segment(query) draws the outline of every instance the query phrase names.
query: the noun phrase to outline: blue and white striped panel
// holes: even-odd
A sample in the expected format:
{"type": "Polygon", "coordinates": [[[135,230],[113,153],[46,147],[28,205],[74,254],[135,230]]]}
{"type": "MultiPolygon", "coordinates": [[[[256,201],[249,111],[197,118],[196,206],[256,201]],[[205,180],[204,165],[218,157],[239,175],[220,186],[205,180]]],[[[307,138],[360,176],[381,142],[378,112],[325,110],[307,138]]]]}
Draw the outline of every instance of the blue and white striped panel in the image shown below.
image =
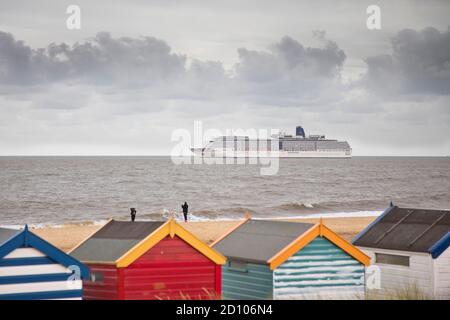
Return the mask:
{"type": "Polygon", "coordinates": [[[364,297],[365,280],[364,282],[365,267],[358,261],[339,248],[329,241],[324,238],[318,237],[301,250],[287,260],[274,271],[274,299],[360,299],[364,297]]]}
{"type": "Polygon", "coordinates": [[[59,264],[41,252],[33,248],[18,248],[0,260],[0,300],[11,299],[17,300],[40,299],[81,299],[82,295],[82,280],[71,280],[72,271],[64,266],[59,264]]]}

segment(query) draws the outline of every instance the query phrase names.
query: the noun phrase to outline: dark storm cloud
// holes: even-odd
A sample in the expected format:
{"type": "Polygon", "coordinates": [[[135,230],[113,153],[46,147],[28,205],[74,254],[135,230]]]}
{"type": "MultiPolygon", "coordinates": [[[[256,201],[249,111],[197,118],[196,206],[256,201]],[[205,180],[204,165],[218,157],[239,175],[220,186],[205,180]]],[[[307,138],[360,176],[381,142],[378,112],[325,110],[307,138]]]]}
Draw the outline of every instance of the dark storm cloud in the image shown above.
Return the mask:
{"type": "Polygon", "coordinates": [[[381,93],[392,94],[429,94],[446,95],[450,94],[450,26],[446,31],[442,32],[432,27],[428,27],[420,31],[406,29],[399,32],[392,38],[392,54],[386,55],[378,55],[370,57],[366,59],[368,70],[364,80],[367,86],[371,89],[381,93]]]}

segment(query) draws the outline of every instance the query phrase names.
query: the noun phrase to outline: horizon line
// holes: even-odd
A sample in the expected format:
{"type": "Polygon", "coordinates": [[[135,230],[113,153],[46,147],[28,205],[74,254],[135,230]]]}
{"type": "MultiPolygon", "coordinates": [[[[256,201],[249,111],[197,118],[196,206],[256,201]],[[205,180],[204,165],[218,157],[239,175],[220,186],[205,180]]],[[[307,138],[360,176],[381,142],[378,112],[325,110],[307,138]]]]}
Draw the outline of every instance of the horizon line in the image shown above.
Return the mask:
{"type": "MultiPolygon", "coordinates": [[[[164,154],[3,154],[5,155],[0,154],[0,157],[174,157],[178,158],[189,157],[194,157],[194,155],[187,155],[175,156],[164,154]]],[[[446,158],[450,157],[450,155],[396,155],[383,154],[379,155],[352,155],[352,159],[353,157],[425,157],[442,158],[446,158]]],[[[294,159],[334,159],[332,158],[303,158],[291,158],[294,159]]],[[[284,159],[282,156],[280,159],[284,159]]],[[[347,159],[351,159],[351,158],[344,158],[347,159]]],[[[290,157],[286,159],[291,159],[290,157]]]]}

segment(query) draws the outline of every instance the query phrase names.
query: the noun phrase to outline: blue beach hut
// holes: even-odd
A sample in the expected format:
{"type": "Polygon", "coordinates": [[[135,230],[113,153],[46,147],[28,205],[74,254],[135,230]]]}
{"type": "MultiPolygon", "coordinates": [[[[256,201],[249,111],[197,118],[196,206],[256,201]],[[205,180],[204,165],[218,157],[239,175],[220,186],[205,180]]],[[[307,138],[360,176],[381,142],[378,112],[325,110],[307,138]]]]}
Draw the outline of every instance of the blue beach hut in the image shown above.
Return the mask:
{"type": "Polygon", "coordinates": [[[22,230],[16,230],[4,228],[0,228],[0,300],[23,300],[46,299],[82,299],[82,279],[87,279],[89,276],[89,269],[83,264],[33,233],[26,227],[22,230]]]}

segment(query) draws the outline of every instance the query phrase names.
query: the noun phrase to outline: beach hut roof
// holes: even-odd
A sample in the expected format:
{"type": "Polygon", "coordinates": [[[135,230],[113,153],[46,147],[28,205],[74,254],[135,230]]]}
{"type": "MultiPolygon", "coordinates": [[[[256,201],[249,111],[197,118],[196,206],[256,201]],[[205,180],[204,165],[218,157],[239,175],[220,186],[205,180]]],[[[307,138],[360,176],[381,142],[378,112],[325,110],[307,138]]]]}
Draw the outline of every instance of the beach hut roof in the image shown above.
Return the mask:
{"type": "Polygon", "coordinates": [[[363,264],[368,265],[370,260],[368,256],[332,231],[321,222],[317,224],[289,222],[282,221],[254,220],[247,218],[242,222],[212,244],[213,247],[228,257],[235,259],[269,264],[272,271],[291,256],[300,250],[318,236],[323,236],[358,260],[363,264]]]}
{"type": "Polygon", "coordinates": [[[161,221],[143,222],[119,221],[111,220],[104,226],[73,249],[70,254],[83,262],[103,264],[112,264],[118,267],[126,267],[136,260],[160,241],[168,236],[172,237],[177,236],[202,253],[211,260],[218,264],[222,264],[226,261],[223,256],[200,240],[181,226],[175,220],[171,219],[165,222],[161,221]]]}
{"type": "Polygon", "coordinates": [[[108,223],[92,235],[80,245],[71,251],[71,255],[82,261],[110,262],[114,262],[117,260],[132,248],[165,223],[163,222],[132,222],[110,220],[108,223]]]}
{"type": "Polygon", "coordinates": [[[29,247],[37,249],[49,257],[56,262],[66,267],[78,266],[80,270],[80,277],[86,280],[89,276],[89,271],[88,267],[64,252],[52,245],[29,230],[26,225],[24,229],[18,230],[4,228],[0,228],[0,259],[4,257],[13,251],[19,248],[29,247]]]}
{"type": "Polygon", "coordinates": [[[223,240],[214,245],[215,248],[227,256],[239,259],[243,259],[258,262],[264,262],[268,260],[285,247],[296,239],[300,235],[309,230],[315,224],[305,223],[293,223],[281,221],[248,220],[223,240]]]}
{"type": "Polygon", "coordinates": [[[431,210],[407,208],[400,208],[396,206],[388,207],[388,209],[366,228],[353,240],[353,244],[357,246],[363,247],[404,251],[430,253],[435,259],[450,246],[450,211],[438,210],[431,210]]]}

